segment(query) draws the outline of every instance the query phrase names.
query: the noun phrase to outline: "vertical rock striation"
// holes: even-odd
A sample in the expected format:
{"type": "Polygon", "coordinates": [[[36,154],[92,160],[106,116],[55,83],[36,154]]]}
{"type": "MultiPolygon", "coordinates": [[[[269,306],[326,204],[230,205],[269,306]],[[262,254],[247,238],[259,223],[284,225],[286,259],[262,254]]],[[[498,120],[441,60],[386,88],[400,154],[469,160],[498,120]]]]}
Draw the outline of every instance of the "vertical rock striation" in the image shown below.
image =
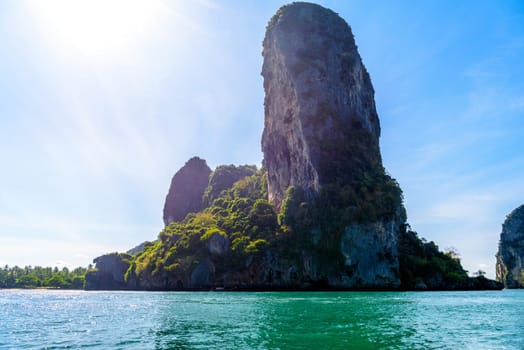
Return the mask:
{"type": "Polygon", "coordinates": [[[325,182],[330,181],[323,173],[323,160],[332,158],[332,145],[347,143],[348,139],[354,137],[351,132],[357,130],[366,130],[369,135],[370,150],[379,158],[378,143],[380,128],[374,101],[374,92],[369,75],[361,61],[351,30],[347,23],[335,13],[318,5],[306,3],[295,3],[281,8],[269,23],[263,45],[263,70],[265,97],[265,120],[262,147],[269,178],[269,198],[278,208],[284,198],[286,189],[290,186],[300,187],[313,196],[325,182]]]}
{"type": "Polygon", "coordinates": [[[188,213],[200,211],[203,207],[202,199],[204,192],[208,185],[211,169],[207,166],[206,161],[198,157],[193,157],[187,161],[183,167],[176,173],[172,179],[170,187],[165,201],[163,213],[163,221],[166,226],[170,223],[176,221],[180,221],[184,219],[188,213]]]}
{"type": "Polygon", "coordinates": [[[499,249],[497,254],[496,273],[496,277],[497,281],[504,283],[506,288],[524,288],[524,204],[509,213],[502,227],[502,232],[500,236],[499,249]]]}

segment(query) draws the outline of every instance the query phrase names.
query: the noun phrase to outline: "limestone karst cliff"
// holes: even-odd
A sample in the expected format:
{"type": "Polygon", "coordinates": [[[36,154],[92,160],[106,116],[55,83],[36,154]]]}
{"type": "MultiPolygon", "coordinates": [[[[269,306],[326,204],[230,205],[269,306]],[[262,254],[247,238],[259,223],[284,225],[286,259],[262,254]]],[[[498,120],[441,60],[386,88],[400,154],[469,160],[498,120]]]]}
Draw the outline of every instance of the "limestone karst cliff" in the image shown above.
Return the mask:
{"type": "Polygon", "coordinates": [[[499,249],[497,254],[496,273],[496,277],[497,281],[504,283],[506,288],[524,288],[524,205],[521,205],[509,214],[502,226],[502,231],[500,235],[499,249]]]}
{"type": "Polygon", "coordinates": [[[164,224],[167,225],[172,222],[183,220],[188,213],[200,211],[203,207],[202,201],[202,197],[207,186],[211,172],[205,161],[197,157],[193,157],[173,176],[169,190],[164,205],[163,216],[164,224]]]}
{"type": "MultiPolygon", "coordinates": [[[[264,165],[268,168],[269,199],[278,207],[284,198],[286,189],[290,186],[300,187],[308,194],[319,191],[322,184],[333,181],[336,174],[331,173],[332,168],[340,167],[346,152],[351,152],[357,157],[367,157],[372,163],[380,163],[378,144],[380,128],[374,100],[374,92],[369,75],[361,60],[350,28],[345,21],[335,13],[318,5],[306,3],[295,3],[281,8],[269,23],[263,45],[263,70],[265,97],[265,119],[262,146],[264,154],[264,165]],[[362,148],[344,149],[344,145],[359,137],[365,138],[362,148]]],[[[344,169],[351,171],[351,164],[344,169]]]]}
{"type": "Polygon", "coordinates": [[[265,93],[265,124],[262,140],[265,166],[268,172],[268,199],[278,208],[282,207],[284,219],[295,221],[286,208],[291,197],[302,196],[298,201],[307,206],[308,216],[316,219],[309,224],[290,225],[293,230],[302,231],[304,239],[312,241],[314,248],[313,260],[332,259],[318,273],[328,279],[332,285],[371,287],[399,286],[397,238],[399,229],[406,221],[400,190],[395,181],[386,174],[382,164],[379,146],[380,127],[374,100],[374,92],[369,75],[361,60],[350,27],[335,13],[318,5],[306,3],[295,3],[281,8],[269,23],[263,45],[264,62],[262,71],[265,93]],[[341,256],[340,266],[334,263],[341,256]],[[286,192],[291,187],[295,193],[286,192]]]}
{"type": "Polygon", "coordinates": [[[250,290],[359,289],[453,289],[499,288],[483,279],[469,279],[458,260],[441,252],[433,242],[424,242],[407,226],[401,188],[383,167],[379,146],[380,126],[375,106],[371,81],[359,55],[350,27],[335,13],[318,5],[305,3],[294,3],[282,7],[269,22],[263,44],[265,105],[264,131],[262,137],[263,169],[252,166],[219,166],[212,172],[201,158],[193,158],[174,175],[164,209],[164,228],[156,240],[136,250],[133,256],[112,254],[98,259],[97,268],[85,277],[91,289],[119,286],[129,289],[159,290],[245,289],[250,290]]]}

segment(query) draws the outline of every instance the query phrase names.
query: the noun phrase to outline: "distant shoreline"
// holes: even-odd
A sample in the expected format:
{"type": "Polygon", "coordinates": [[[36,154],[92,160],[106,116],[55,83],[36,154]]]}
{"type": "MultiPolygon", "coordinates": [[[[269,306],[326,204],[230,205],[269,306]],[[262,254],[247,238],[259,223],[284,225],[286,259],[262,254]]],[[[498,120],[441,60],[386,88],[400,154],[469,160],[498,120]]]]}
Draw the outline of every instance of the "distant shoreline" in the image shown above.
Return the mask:
{"type": "Polygon", "coordinates": [[[85,291],[90,292],[94,291],[115,292],[200,292],[211,292],[215,293],[232,292],[252,292],[259,293],[282,292],[288,292],[292,293],[299,292],[367,292],[371,293],[380,292],[455,292],[482,291],[502,291],[509,288],[488,288],[456,289],[387,289],[355,288],[351,289],[341,288],[307,289],[277,288],[273,289],[263,288],[236,288],[232,289],[224,288],[225,289],[217,288],[187,289],[170,290],[168,289],[93,289],[79,289],[69,288],[47,287],[25,288],[4,288],[0,287],[0,290],[34,290],[67,291],[85,291]]]}

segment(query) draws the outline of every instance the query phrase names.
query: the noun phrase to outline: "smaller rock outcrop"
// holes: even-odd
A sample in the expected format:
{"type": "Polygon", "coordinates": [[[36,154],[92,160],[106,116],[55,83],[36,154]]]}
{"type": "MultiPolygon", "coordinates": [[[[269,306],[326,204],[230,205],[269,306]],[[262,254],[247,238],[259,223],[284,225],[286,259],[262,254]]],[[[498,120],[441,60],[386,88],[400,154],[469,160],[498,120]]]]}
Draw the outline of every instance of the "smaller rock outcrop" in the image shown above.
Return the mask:
{"type": "Polygon", "coordinates": [[[221,165],[215,169],[209,178],[209,184],[206,189],[204,194],[203,201],[204,206],[208,206],[212,204],[213,200],[217,198],[221,193],[223,191],[231,188],[234,183],[248,176],[253,175],[256,171],[256,166],[252,165],[244,165],[240,166],[230,165],[221,165]]]}
{"type": "Polygon", "coordinates": [[[170,187],[165,201],[163,215],[163,220],[166,227],[170,222],[180,221],[184,219],[188,213],[197,212],[203,208],[202,201],[202,197],[208,185],[211,170],[206,163],[206,161],[198,157],[193,157],[187,161],[185,165],[176,173],[172,179],[170,187]]]}
{"type": "Polygon", "coordinates": [[[97,265],[95,269],[87,272],[85,278],[85,290],[117,290],[128,289],[126,284],[125,275],[130,266],[131,255],[123,253],[111,253],[96,258],[92,261],[97,265]]]}
{"type": "Polygon", "coordinates": [[[499,244],[499,249],[497,254],[496,273],[496,277],[497,281],[504,283],[506,288],[524,288],[524,205],[522,205],[510,213],[503,224],[499,244]]]}

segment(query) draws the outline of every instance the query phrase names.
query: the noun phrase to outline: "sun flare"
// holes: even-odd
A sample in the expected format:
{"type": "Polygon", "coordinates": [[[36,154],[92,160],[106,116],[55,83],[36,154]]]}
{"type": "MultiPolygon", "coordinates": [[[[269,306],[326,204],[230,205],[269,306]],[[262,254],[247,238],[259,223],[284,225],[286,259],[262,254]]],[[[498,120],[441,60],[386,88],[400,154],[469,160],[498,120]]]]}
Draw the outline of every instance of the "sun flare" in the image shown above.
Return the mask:
{"type": "Polygon", "coordinates": [[[86,55],[110,57],[120,51],[124,50],[130,46],[147,39],[157,18],[165,11],[160,1],[150,0],[146,1],[124,0],[50,0],[46,1],[31,1],[29,7],[41,28],[41,32],[61,47],[76,48],[86,55]]]}

